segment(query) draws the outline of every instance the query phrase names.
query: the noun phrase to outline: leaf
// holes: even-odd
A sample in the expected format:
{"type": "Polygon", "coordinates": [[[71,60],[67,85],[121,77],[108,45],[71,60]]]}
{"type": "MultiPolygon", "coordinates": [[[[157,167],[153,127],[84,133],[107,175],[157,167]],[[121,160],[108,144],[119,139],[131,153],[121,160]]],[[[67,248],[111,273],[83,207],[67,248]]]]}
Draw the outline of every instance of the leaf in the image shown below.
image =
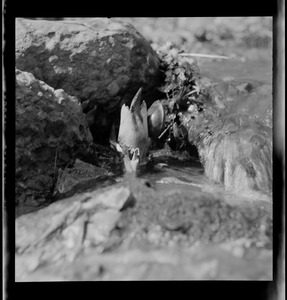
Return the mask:
{"type": "Polygon", "coordinates": [[[183,69],[179,67],[178,67],[174,69],[174,74],[178,75],[182,73],[183,71],[183,69]]]}
{"type": "Polygon", "coordinates": [[[183,81],[187,79],[185,75],[183,74],[185,73],[180,73],[179,76],[178,76],[181,81],[183,81]]]}
{"type": "Polygon", "coordinates": [[[169,51],[169,52],[172,57],[176,57],[177,56],[179,51],[177,50],[179,49],[173,48],[169,51]]]}

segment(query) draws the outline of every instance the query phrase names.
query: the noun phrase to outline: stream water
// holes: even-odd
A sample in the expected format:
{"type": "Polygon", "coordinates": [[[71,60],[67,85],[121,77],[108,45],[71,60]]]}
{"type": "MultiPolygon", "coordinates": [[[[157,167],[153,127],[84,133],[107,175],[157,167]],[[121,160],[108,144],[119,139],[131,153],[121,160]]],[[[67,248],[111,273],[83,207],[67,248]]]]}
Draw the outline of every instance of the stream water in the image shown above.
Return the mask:
{"type": "Polygon", "coordinates": [[[239,205],[260,206],[271,213],[272,203],[272,196],[259,191],[249,191],[244,196],[236,194],[231,191],[226,191],[223,185],[214,183],[207,178],[204,173],[204,169],[198,158],[194,158],[190,161],[174,159],[173,154],[168,150],[164,149],[155,151],[151,154],[159,161],[159,167],[155,167],[155,171],[147,171],[140,175],[140,177],[149,180],[158,191],[164,194],[169,191],[178,190],[192,193],[194,191],[200,191],[209,193],[218,198],[219,198],[232,205],[239,205]]]}

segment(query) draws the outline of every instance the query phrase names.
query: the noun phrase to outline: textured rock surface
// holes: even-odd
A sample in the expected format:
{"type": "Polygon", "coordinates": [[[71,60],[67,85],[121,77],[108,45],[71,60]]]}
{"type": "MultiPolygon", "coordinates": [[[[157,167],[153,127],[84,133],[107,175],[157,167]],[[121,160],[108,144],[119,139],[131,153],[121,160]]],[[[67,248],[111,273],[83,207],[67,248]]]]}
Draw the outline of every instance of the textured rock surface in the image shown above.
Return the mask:
{"type": "Polygon", "coordinates": [[[204,146],[200,148],[199,152],[205,168],[205,175],[215,182],[223,184],[227,190],[242,194],[251,190],[257,190],[269,193],[272,191],[272,145],[270,135],[270,130],[264,130],[263,126],[259,127],[248,127],[242,128],[231,134],[222,134],[212,139],[204,146]]]}
{"type": "Polygon", "coordinates": [[[64,89],[69,95],[76,96],[83,104],[84,112],[87,113],[92,110],[90,127],[92,127],[95,119],[96,124],[92,131],[94,137],[102,133],[100,127],[105,129],[110,127],[109,112],[119,109],[123,102],[130,102],[139,87],[143,87],[144,96],[150,101],[157,100],[151,98],[148,94],[156,84],[159,78],[159,64],[157,56],[147,41],[131,25],[102,18],[98,19],[84,19],[68,19],[57,21],[16,19],[16,66],[23,71],[31,72],[37,79],[42,80],[55,89],[64,89]]]}
{"type": "Polygon", "coordinates": [[[262,279],[271,277],[271,258],[272,224],[270,208],[262,208],[260,204],[252,206],[248,203],[238,206],[228,204],[214,197],[210,194],[191,190],[184,192],[181,186],[175,191],[161,193],[148,185],[146,180],[134,178],[103,189],[88,191],[52,204],[36,212],[20,216],[16,221],[16,281],[43,280],[86,280],[159,279],[228,279],[262,279]],[[254,251],[253,259],[249,263],[247,272],[248,251],[254,251]],[[263,251],[267,252],[267,256],[259,257],[263,251]]]}
{"type": "Polygon", "coordinates": [[[207,110],[202,113],[184,113],[182,117],[182,124],[188,129],[188,137],[190,142],[197,145],[200,157],[205,169],[205,173],[208,178],[217,183],[223,184],[227,190],[242,194],[246,192],[247,194],[252,190],[257,190],[269,193],[272,191],[272,89],[271,85],[254,81],[234,80],[227,82],[203,82],[203,84],[208,85],[207,91],[212,109],[207,110]]]}
{"type": "Polygon", "coordinates": [[[109,187],[99,191],[87,192],[52,204],[47,207],[35,212],[21,216],[16,219],[16,268],[17,278],[22,277],[27,271],[30,272],[37,268],[41,263],[50,261],[70,261],[75,259],[83,249],[82,244],[85,240],[84,248],[91,245],[99,247],[107,241],[110,233],[116,225],[116,223],[120,216],[120,210],[130,201],[130,192],[127,187],[118,186],[113,188],[109,187]]]}
{"type": "Polygon", "coordinates": [[[68,95],[62,90],[55,90],[43,82],[38,80],[30,73],[16,70],[16,196],[17,202],[22,202],[26,201],[32,204],[35,199],[45,197],[51,190],[55,173],[55,167],[66,166],[70,160],[76,157],[78,153],[83,151],[83,148],[92,142],[92,137],[80,104],[76,98],[68,95]]]}

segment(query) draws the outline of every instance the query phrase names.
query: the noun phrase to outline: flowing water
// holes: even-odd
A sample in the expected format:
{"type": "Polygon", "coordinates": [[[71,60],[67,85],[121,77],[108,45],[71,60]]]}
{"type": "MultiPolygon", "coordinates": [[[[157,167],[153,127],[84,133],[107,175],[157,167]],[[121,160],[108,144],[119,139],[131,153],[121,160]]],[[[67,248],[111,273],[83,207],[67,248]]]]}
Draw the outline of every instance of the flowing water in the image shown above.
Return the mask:
{"type": "Polygon", "coordinates": [[[139,177],[149,180],[157,190],[163,193],[177,189],[187,192],[200,191],[209,193],[224,200],[231,205],[247,205],[254,206],[259,205],[265,208],[266,210],[271,212],[272,196],[268,194],[258,191],[249,191],[242,196],[230,191],[226,191],[223,185],[214,183],[205,176],[203,167],[198,158],[194,158],[190,161],[184,161],[173,159],[177,154],[173,154],[168,150],[160,150],[153,152],[154,157],[157,157],[159,161],[159,167],[155,167],[155,171],[148,171],[139,177]]]}
{"type": "MultiPolygon", "coordinates": [[[[249,191],[242,197],[241,193],[237,194],[230,191],[227,192],[222,185],[216,184],[206,178],[203,167],[199,161],[184,162],[182,163],[170,160],[173,163],[167,163],[167,166],[163,167],[158,171],[153,173],[148,173],[142,176],[154,182],[159,190],[170,190],[178,188],[190,191],[199,190],[209,192],[217,195],[231,203],[249,202],[250,205],[255,205],[260,204],[271,210],[272,198],[272,194],[268,194],[258,191],[249,191]]],[[[244,62],[237,60],[232,60],[210,61],[203,59],[198,61],[202,76],[213,79],[226,80],[224,79],[243,80],[250,82],[256,81],[268,85],[272,85],[272,62],[270,57],[266,59],[254,60],[244,62]]],[[[167,159],[173,155],[165,150],[159,150],[152,154],[160,159],[160,163],[166,163],[164,156],[167,159]]],[[[270,101],[271,95],[266,95],[264,101],[270,101]]],[[[259,111],[261,108],[257,106],[259,111]]]]}

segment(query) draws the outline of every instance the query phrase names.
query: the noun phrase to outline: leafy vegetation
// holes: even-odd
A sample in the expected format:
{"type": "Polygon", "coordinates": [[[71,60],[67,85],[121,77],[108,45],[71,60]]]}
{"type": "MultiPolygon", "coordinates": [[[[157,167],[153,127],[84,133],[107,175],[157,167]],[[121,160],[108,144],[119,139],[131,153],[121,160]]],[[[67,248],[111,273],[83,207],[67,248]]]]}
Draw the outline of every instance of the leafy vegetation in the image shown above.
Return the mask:
{"type": "Polygon", "coordinates": [[[226,135],[236,132],[240,127],[249,126],[256,128],[270,124],[270,120],[272,108],[266,106],[271,101],[260,102],[265,93],[261,94],[260,89],[251,97],[249,93],[258,88],[258,83],[243,83],[235,81],[216,81],[205,78],[201,78],[200,70],[196,61],[193,57],[186,55],[182,49],[178,49],[173,43],[168,42],[157,49],[161,64],[161,69],[165,74],[165,79],[164,84],[160,87],[160,91],[166,94],[166,100],[163,101],[167,114],[166,125],[164,132],[160,137],[167,142],[172,150],[186,150],[191,153],[195,152],[190,148],[192,144],[198,147],[199,145],[206,144],[215,139],[220,139],[226,135]]]}
{"type": "Polygon", "coordinates": [[[172,150],[186,150],[191,154],[195,153],[189,140],[189,128],[182,123],[186,112],[190,118],[192,118],[200,121],[195,123],[198,128],[193,128],[197,134],[204,131],[204,125],[214,118],[215,112],[211,104],[211,99],[208,90],[208,85],[201,81],[200,71],[196,61],[191,57],[185,56],[183,50],[179,50],[173,43],[167,42],[162,47],[158,48],[157,52],[161,62],[161,69],[165,74],[165,80],[163,86],[160,87],[160,91],[166,94],[166,100],[163,102],[165,106],[167,117],[167,121],[166,128],[161,136],[162,139],[166,140],[172,150]]]}
{"type": "Polygon", "coordinates": [[[174,44],[170,43],[166,43],[165,45],[158,49],[157,53],[161,61],[161,68],[165,73],[165,84],[159,89],[165,93],[170,101],[169,106],[173,108],[173,104],[178,109],[183,107],[187,108],[192,101],[196,101],[196,99],[199,93],[198,80],[200,78],[200,74],[198,66],[195,60],[188,58],[184,57],[180,55],[183,51],[176,48],[174,44]]]}

